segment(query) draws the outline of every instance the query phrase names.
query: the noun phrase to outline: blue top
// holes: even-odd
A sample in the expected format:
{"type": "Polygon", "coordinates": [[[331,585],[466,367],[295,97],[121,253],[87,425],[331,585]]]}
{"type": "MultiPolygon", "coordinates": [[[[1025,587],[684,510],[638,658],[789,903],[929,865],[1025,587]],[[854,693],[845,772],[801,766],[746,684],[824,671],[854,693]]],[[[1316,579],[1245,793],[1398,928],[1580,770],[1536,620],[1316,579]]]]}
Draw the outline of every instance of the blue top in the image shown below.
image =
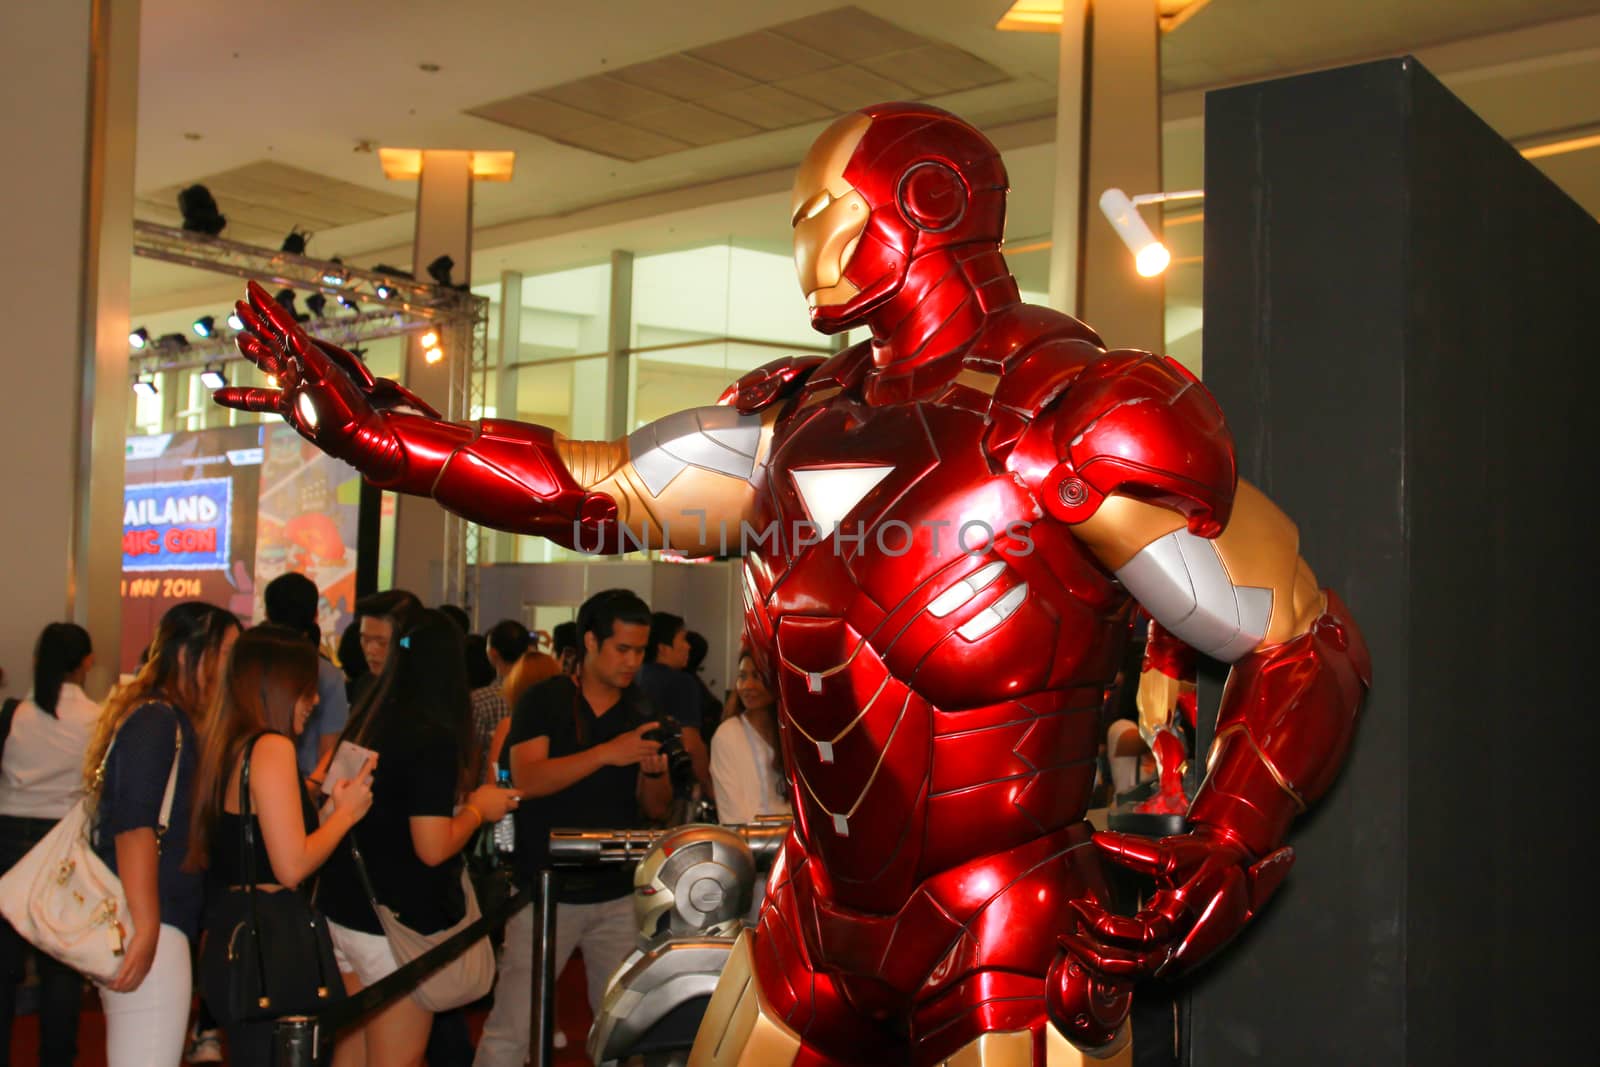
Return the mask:
{"type": "Polygon", "coordinates": [[[318,703],[309,716],[306,726],[296,741],[297,763],[302,777],[310,776],[320,759],[320,742],[323,736],[338,736],[346,725],[349,710],[344,677],[340,669],[324,657],[318,656],[318,703]]]}
{"type": "Polygon", "coordinates": [[[158,873],[160,921],[180,929],[193,943],[197,937],[203,902],[202,874],[183,870],[189,846],[195,772],[198,756],[197,735],[188,717],[167,703],[152,701],[140,705],[124,720],[114,739],[107,763],[92,840],[94,851],[117,874],[115,835],[158,826],[161,806],[179,732],[182,737],[175,794],[165,833],[161,838],[158,873]]]}

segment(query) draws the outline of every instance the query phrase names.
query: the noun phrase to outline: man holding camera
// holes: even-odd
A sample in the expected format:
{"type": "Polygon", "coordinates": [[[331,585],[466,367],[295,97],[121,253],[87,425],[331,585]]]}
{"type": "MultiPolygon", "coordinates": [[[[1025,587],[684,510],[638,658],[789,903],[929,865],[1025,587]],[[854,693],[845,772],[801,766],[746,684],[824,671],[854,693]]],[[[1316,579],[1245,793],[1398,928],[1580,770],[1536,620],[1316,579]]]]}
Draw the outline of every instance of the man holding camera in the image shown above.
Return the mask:
{"type": "MultiPolygon", "coordinates": [[[[659,742],[644,736],[658,727],[640,690],[633,684],[649,643],[651,616],[645,603],[628,590],[613,589],[596,594],[580,607],[576,623],[583,650],[575,681],[561,674],[533,687],[518,701],[501,759],[527,799],[517,813],[515,862],[520,876],[535,875],[546,862],[548,830],[552,827],[629,829],[666,815],[673,794],[659,742]]],[[[556,967],[558,974],[577,946],[583,949],[590,1007],[597,1011],[610,977],[635,945],[631,870],[623,866],[564,874],[561,882],[556,919],[556,967]]],[[[493,1010],[486,1020],[474,1067],[521,1067],[529,1052],[534,908],[523,908],[508,922],[493,1010]]]]}

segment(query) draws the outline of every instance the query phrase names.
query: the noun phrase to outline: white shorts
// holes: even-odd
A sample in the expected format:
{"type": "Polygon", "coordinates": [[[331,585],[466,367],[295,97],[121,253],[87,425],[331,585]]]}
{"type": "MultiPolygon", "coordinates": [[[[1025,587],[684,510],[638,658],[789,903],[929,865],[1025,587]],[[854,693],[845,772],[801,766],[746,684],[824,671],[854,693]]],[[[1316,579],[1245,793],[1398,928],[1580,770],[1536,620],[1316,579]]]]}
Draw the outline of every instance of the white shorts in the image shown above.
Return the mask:
{"type": "Polygon", "coordinates": [[[398,965],[386,937],[354,930],[330,921],[328,924],[337,965],[341,973],[354,974],[359,978],[363,987],[368,987],[397,970],[398,965]]]}

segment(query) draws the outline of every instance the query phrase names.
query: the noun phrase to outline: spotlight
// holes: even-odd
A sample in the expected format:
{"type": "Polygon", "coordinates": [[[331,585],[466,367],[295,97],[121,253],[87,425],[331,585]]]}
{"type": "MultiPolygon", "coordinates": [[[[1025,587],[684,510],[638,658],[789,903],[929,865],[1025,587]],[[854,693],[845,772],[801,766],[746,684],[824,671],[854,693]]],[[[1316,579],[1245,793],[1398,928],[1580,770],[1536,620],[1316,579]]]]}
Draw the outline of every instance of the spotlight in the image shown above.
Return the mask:
{"type": "Polygon", "coordinates": [[[141,375],[133,381],[132,388],[136,395],[151,397],[158,395],[158,390],[153,376],[141,375]]]}
{"type": "Polygon", "coordinates": [[[438,257],[427,266],[427,273],[437,285],[447,288],[453,287],[451,275],[454,264],[453,259],[447,254],[438,257]]]}
{"type": "Polygon", "coordinates": [[[1113,188],[1103,191],[1099,201],[1101,210],[1135,258],[1136,271],[1143,277],[1154,277],[1162,273],[1171,263],[1170,251],[1153,234],[1138,212],[1138,207],[1147,204],[1203,198],[1203,190],[1166,193],[1144,194],[1130,198],[1122,190],[1113,188]]]}
{"type": "Polygon", "coordinates": [[[154,343],[156,348],[164,350],[187,349],[189,345],[187,338],[184,334],[176,332],[160,336],[154,343]]]}
{"type": "Polygon", "coordinates": [[[436,364],[441,361],[443,357],[442,349],[435,347],[424,349],[424,359],[427,364],[432,365],[436,364]]]}
{"type": "Polygon", "coordinates": [[[293,317],[296,322],[301,323],[309,321],[310,316],[298,311],[295,305],[296,297],[295,293],[292,289],[286,288],[275,293],[274,300],[293,317]]]}
{"type": "Polygon", "coordinates": [[[215,317],[207,315],[195,320],[192,325],[192,329],[196,335],[202,338],[210,338],[215,332],[215,317]]]}
{"type": "Polygon", "coordinates": [[[337,295],[337,300],[339,304],[354,313],[359,313],[360,309],[349,294],[342,292],[337,295]]]}
{"type": "Polygon", "coordinates": [[[227,324],[229,328],[237,332],[244,330],[244,323],[237,313],[230,313],[227,319],[227,324]]]}
{"type": "Polygon", "coordinates": [[[420,341],[423,347],[429,349],[438,347],[439,343],[439,335],[434,331],[430,330],[421,336],[420,341]]]}
{"type": "Polygon", "coordinates": [[[150,335],[147,329],[141,327],[129,333],[129,345],[135,349],[144,349],[151,341],[150,335]]]}
{"type": "Polygon", "coordinates": [[[314,292],[306,297],[306,306],[311,315],[319,319],[323,317],[327,302],[326,296],[319,292],[314,292]]]}
{"type": "MultiPolygon", "coordinates": [[[[413,279],[413,275],[409,272],[381,263],[372,268],[374,273],[385,274],[397,278],[413,279]]],[[[380,282],[375,287],[375,293],[382,300],[394,299],[398,292],[393,286],[380,282]]]]}
{"type": "MultiPolygon", "coordinates": [[[[322,273],[321,279],[324,284],[333,287],[339,287],[345,284],[347,277],[342,271],[326,270],[322,273]]],[[[336,256],[328,261],[334,264],[342,264],[341,258],[336,256]]]]}
{"type": "Polygon", "coordinates": [[[203,386],[210,390],[215,390],[225,386],[227,381],[220,364],[213,363],[206,366],[199,376],[203,386]]]}
{"type": "Polygon", "coordinates": [[[183,219],[182,230],[213,236],[220,234],[226,225],[226,218],[219,212],[217,203],[205,186],[196,184],[182,189],[178,195],[178,206],[183,219]]]}
{"type": "Polygon", "coordinates": [[[296,255],[305,255],[307,243],[311,235],[301,231],[295,226],[285,238],[281,246],[280,251],[296,255]]]}

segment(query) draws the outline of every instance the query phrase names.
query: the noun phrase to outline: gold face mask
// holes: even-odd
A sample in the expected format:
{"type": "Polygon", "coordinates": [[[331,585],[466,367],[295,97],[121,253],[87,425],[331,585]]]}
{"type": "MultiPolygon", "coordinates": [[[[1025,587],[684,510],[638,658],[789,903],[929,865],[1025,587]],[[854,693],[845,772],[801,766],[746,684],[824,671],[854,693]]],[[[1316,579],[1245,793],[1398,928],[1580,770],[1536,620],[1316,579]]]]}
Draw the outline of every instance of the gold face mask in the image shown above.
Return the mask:
{"type": "Polygon", "coordinates": [[[844,178],[844,170],[872,121],[865,115],[856,113],[840,118],[823,132],[808,152],[796,173],[791,206],[796,270],[800,286],[811,307],[844,305],[860,291],[842,276],[866,226],[870,212],[865,198],[844,178]]]}

